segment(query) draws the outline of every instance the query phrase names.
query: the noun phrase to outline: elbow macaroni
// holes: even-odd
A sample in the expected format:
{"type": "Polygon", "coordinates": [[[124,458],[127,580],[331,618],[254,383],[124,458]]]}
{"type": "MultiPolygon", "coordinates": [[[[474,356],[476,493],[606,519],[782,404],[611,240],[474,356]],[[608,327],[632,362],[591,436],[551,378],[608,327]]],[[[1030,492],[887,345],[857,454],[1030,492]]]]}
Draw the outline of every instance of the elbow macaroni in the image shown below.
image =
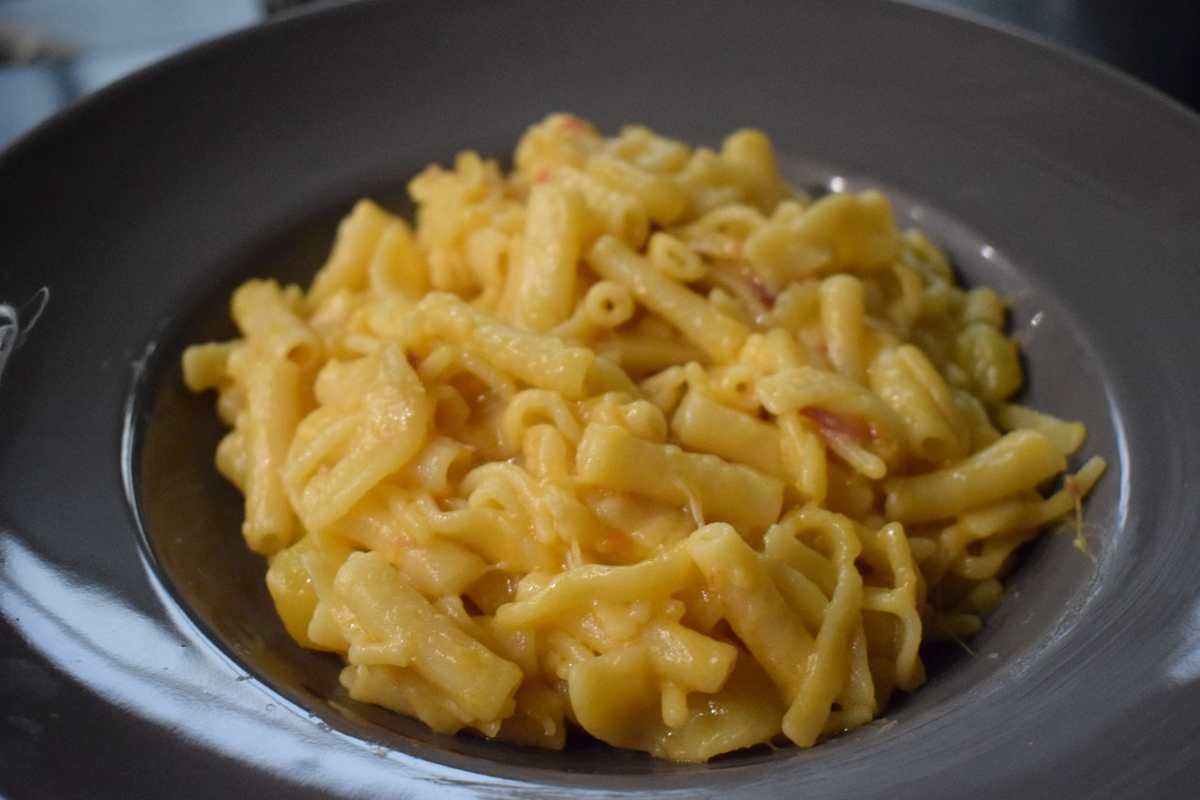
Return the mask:
{"type": "Polygon", "coordinates": [[[834,194],[812,203],[782,181],[769,140],[757,131],[737,131],[719,151],[690,147],[633,126],[606,140],[584,121],[559,113],[532,127],[518,144],[513,174],[469,152],[449,170],[432,165],[409,185],[418,207],[415,229],[367,200],[356,205],[308,291],[253,279],[234,292],[231,310],[241,338],[190,347],[183,356],[184,379],[192,391],[217,390],[221,416],[233,427],[216,452],[217,467],[245,494],[245,542],[268,559],[267,584],[286,629],[301,646],[340,653],[350,697],[417,717],[439,733],[465,730],[526,745],[561,749],[570,723],[609,743],[680,761],[697,761],[785,737],[803,748],[872,720],[896,691],[914,691],[925,678],[918,647],[925,638],[971,634],[998,600],[1016,548],[1077,508],[1105,467],[1096,457],[1047,497],[1040,493],[1083,442],[1084,427],[1006,401],[1022,382],[1016,344],[1002,332],[1006,305],[992,289],[958,289],[946,258],[919,232],[901,232],[882,193],[834,194]]]}

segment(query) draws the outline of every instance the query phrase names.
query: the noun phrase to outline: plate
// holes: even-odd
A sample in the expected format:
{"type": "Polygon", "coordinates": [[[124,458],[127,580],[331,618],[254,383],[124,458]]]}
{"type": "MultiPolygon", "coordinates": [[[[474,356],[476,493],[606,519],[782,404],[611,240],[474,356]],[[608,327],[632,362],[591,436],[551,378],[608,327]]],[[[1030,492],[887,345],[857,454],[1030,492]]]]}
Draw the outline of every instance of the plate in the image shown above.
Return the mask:
{"type": "Polygon", "coordinates": [[[18,308],[46,286],[45,308],[6,363],[0,391],[0,791],[17,796],[490,796],[559,797],[671,791],[685,797],[1186,796],[1200,767],[1200,512],[1199,471],[1200,323],[1200,120],[1158,94],[1089,61],[990,27],[882,0],[839,2],[609,4],[601,14],[571,3],[359,3],[292,17],[208,44],[121,82],[50,121],[0,156],[0,299],[18,308]],[[1004,603],[968,653],[943,655],[929,684],[872,725],[811,750],[751,751],[702,766],[673,765],[580,742],[562,756],[425,731],[420,725],[348,702],[332,690],[330,661],[288,645],[268,608],[259,563],[238,541],[236,495],[213,476],[209,458],[217,427],[208,401],[180,391],[177,359],[184,342],[229,331],[224,304],[230,288],[253,273],[306,279],[331,241],[335,219],[362,193],[404,212],[403,183],[422,165],[468,147],[503,154],[528,123],[564,108],[611,129],[634,120],[690,141],[711,142],[742,124],[765,128],[777,142],[790,178],[807,187],[881,187],[897,198],[899,212],[948,248],[967,281],[993,283],[1015,299],[1014,327],[1025,343],[1032,403],[1089,424],[1089,448],[1113,465],[1088,506],[1088,555],[1054,535],[1030,549],[1004,603]]]}

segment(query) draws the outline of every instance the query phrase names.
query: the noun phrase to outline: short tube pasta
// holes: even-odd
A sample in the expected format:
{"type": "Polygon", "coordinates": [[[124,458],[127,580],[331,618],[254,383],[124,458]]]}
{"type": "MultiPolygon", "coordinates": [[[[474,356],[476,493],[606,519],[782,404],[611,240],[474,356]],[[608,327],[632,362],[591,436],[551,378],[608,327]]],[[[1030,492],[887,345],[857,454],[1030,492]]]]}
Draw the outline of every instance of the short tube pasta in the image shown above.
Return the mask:
{"type": "Polygon", "coordinates": [[[607,281],[600,281],[589,288],[582,302],[582,308],[585,320],[595,325],[607,328],[616,328],[629,320],[635,312],[634,300],[628,289],[620,285],[607,281]]]}
{"type": "Polygon", "coordinates": [[[521,257],[510,274],[508,287],[514,307],[511,313],[520,326],[536,331],[544,331],[565,320],[571,313],[584,225],[582,204],[574,193],[550,184],[534,186],[530,193],[521,257]]]}
{"type": "Polygon", "coordinates": [[[888,199],[880,191],[836,192],[814,201],[787,185],[765,133],[739,129],[714,151],[630,125],[611,138],[577,117],[559,112],[533,125],[517,144],[512,172],[470,150],[418,174],[408,186],[417,210],[411,223],[367,199],[354,204],[308,289],[249,279],[230,298],[237,338],[192,345],[182,355],[182,379],[192,392],[215,392],[218,415],[230,428],[216,447],[214,467],[244,495],[243,540],[266,560],[266,589],[291,640],[343,663],[340,681],[351,699],[418,719],[433,730],[561,750],[573,725],[608,744],[688,763],[755,746],[813,746],[884,714],[892,696],[923,684],[922,641],[972,635],[1000,602],[1018,548],[1064,517],[1079,522],[1083,501],[1106,469],[1099,455],[1076,465],[1086,427],[1008,401],[1023,381],[1017,343],[1003,331],[1008,302],[989,287],[961,288],[947,256],[920,231],[900,231],[888,199]]]}
{"type": "Polygon", "coordinates": [[[684,446],[696,451],[715,454],[729,461],[744,463],[766,474],[784,476],[780,444],[780,432],[776,427],[751,415],[722,404],[697,391],[690,391],[675,411],[671,424],[672,432],[684,446]]]}
{"type": "Polygon", "coordinates": [[[574,398],[581,395],[595,354],[584,348],[569,346],[557,339],[532,333],[522,328],[509,324],[446,293],[429,294],[415,309],[414,318],[420,327],[418,335],[433,341],[454,341],[500,369],[533,385],[557,391],[574,398]]]}
{"type": "Polygon", "coordinates": [[[615,237],[608,236],[600,239],[587,254],[588,263],[602,276],[628,287],[636,299],[683,332],[684,336],[713,358],[728,360],[734,357],[749,333],[741,323],[717,311],[700,296],[674,282],[659,272],[645,259],[615,237]]]}
{"type": "Polygon", "coordinates": [[[676,446],[659,444],[639,439],[618,426],[589,425],[578,448],[576,468],[580,480],[588,484],[640,494],[665,503],[684,506],[694,506],[701,519],[709,518],[731,522],[748,534],[761,532],[778,514],[782,501],[782,482],[751,468],[727,462],[717,456],[687,452],[676,446]]]}
{"type": "Polygon", "coordinates": [[[863,283],[853,276],[838,274],[825,279],[821,285],[821,302],[820,309],[822,332],[830,360],[837,371],[849,379],[861,382],[865,375],[864,357],[866,352],[864,322],[865,313],[863,283]]]}
{"type": "Polygon", "coordinates": [[[1033,430],[1011,432],[988,447],[952,466],[933,472],[911,477],[899,478],[888,484],[885,510],[888,517],[903,522],[926,522],[947,518],[970,508],[979,507],[1028,490],[1066,470],[1065,458],[1048,437],[1033,430]]]}

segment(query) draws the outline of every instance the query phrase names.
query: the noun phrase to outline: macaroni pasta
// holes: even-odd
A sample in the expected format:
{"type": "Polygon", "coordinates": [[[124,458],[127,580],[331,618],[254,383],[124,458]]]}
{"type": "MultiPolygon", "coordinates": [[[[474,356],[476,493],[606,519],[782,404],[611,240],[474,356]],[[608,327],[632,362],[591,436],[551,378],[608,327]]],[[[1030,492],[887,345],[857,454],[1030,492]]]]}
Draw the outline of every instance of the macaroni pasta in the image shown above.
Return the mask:
{"type": "Polygon", "coordinates": [[[528,130],[517,146],[513,173],[469,151],[412,179],[416,228],[365,199],[343,221],[331,254],[306,291],[267,280],[249,280],[231,298],[240,339],[192,346],[183,356],[184,378],[192,391],[217,390],[219,414],[232,427],[215,454],[218,469],[245,494],[244,540],[269,561],[267,584],[287,632],[303,647],[337,653],[347,662],[341,680],[351,697],[414,716],[444,734],[465,730],[526,745],[561,749],[570,723],[612,745],[694,762],[783,737],[805,747],[874,719],[896,691],[914,691],[925,678],[918,647],[926,639],[970,635],[999,600],[1016,548],[1075,510],[1105,468],[1097,457],[1067,476],[1067,458],[1083,444],[1084,427],[1007,402],[1023,381],[1016,346],[1003,332],[1005,305],[993,290],[958,288],[945,257],[919,232],[898,230],[888,200],[878,192],[832,194],[813,202],[781,180],[769,140],[758,131],[737,131],[719,149],[693,148],[634,125],[607,139],[576,117],[556,113],[528,130]]]}

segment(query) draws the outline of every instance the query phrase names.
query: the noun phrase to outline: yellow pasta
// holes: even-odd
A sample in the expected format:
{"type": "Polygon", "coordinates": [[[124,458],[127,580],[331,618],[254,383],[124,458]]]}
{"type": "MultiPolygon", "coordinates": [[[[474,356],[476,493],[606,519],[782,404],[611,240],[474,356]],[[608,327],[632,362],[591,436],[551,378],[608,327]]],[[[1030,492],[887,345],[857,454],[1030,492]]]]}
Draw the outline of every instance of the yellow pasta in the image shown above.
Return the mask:
{"type": "Polygon", "coordinates": [[[673,415],[671,425],[672,432],[684,447],[700,452],[712,453],[732,462],[744,463],[769,475],[784,476],[779,431],[777,427],[751,415],[722,404],[695,390],[688,393],[673,415]]]}
{"type": "Polygon", "coordinates": [[[209,389],[222,389],[228,382],[228,364],[229,358],[234,349],[234,344],[217,342],[188,347],[182,365],[184,381],[188,389],[194,392],[202,392],[209,389]]]}
{"type": "Polygon", "coordinates": [[[1006,430],[1026,429],[1037,431],[1046,435],[1065,456],[1069,456],[1081,447],[1086,436],[1086,429],[1082,423],[1064,421],[1057,418],[1017,404],[1003,404],[994,411],[997,424],[1006,430]]]}
{"type": "Polygon", "coordinates": [[[774,285],[781,288],[794,280],[850,268],[870,270],[889,266],[901,253],[902,245],[887,198],[877,192],[865,192],[859,195],[840,193],[827,196],[806,209],[796,205],[780,205],[768,223],[760,227],[746,242],[746,256],[752,266],[774,285]]]}
{"type": "Polygon", "coordinates": [[[846,377],[859,382],[864,380],[866,366],[862,360],[867,351],[864,326],[864,290],[862,282],[853,276],[838,274],[825,279],[821,285],[821,325],[829,359],[836,370],[846,377]]]}
{"type": "Polygon", "coordinates": [[[299,368],[287,358],[274,358],[259,348],[249,345],[242,347],[230,357],[229,371],[233,379],[246,386],[246,410],[238,417],[237,428],[242,434],[245,464],[243,475],[246,506],[243,533],[250,548],[264,554],[271,554],[291,543],[296,537],[295,515],[287,499],[283,465],[296,430],[301,406],[299,368]]]}
{"type": "Polygon", "coordinates": [[[669,277],[681,282],[690,282],[698,280],[706,274],[705,266],[699,255],[689,247],[674,237],[664,232],[657,232],[651,237],[648,248],[648,258],[655,267],[669,277]]]}
{"type": "Polygon", "coordinates": [[[1032,431],[1017,431],[1007,435],[988,447],[953,465],[934,472],[896,479],[887,485],[886,515],[901,522],[926,522],[947,518],[967,509],[979,507],[1033,488],[1048,479],[1063,472],[1066,466],[1064,457],[1045,435],[1032,431]]]}
{"type": "Polygon", "coordinates": [[[319,336],[300,317],[289,300],[288,293],[273,281],[250,280],[235,291],[231,304],[231,314],[244,338],[255,340],[274,356],[283,356],[302,366],[309,366],[321,359],[319,336]]]}
{"type": "Polygon", "coordinates": [[[748,535],[756,534],[777,517],[782,503],[782,482],[750,468],[730,463],[712,455],[687,452],[674,445],[645,441],[616,426],[589,425],[578,448],[576,468],[581,483],[635,493],[673,506],[688,506],[699,519],[715,519],[734,523],[748,535]]]}
{"type": "Polygon", "coordinates": [[[583,394],[588,372],[595,355],[585,348],[569,346],[554,338],[542,337],[492,316],[449,294],[429,294],[414,310],[412,316],[417,337],[430,342],[451,340],[463,346],[498,369],[531,385],[554,390],[570,397],[577,397],[583,394]]]}
{"type": "Polygon", "coordinates": [[[356,205],[351,213],[340,225],[336,242],[330,257],[314,278],[308,297],[309,303],[314,307],[329,299],[342,289],[359,289],[367,281],[369,266],[379,241],[392,218],[378,206],[369,200],[362,200],[356,205]]]}
{"type": "Polygon", "coordinates": [[[960,458],[971,451],[970,431],[947,383],[920,350],[909,344],[894,349],[890,348],[878,354],[870,366],[869,383],[873,391],[885,400],[902,421],[909,450],[918,457],[935,464],[960,458]]]}
{"type": "Polygon", "coordinates": [[[507,284],[513,308],[510,313],[519,326],[537,331],[544,331],[565,320],[571,313],[575,298],[576,268],[582,244],[584,222],[581,202],[574,192],[549,184],[534,186],[529,195],[526,225],[520,260],[514,265],[507,284]]]}
{"type": "Polygon", "coordinates": [[[587,164],[587,170],[600,181],[619,193],[636,198],[654,224],[667,225],[678,219],[686,211],[687,197],[683,188],[676,182],[647,170],[642,169],[626,160],[608,155],[597,155],[590,158],[587,164]]]}
{"type": "Polygon", "coordinates": [[[988,287],[958,288],[948,259],[919,231],[901,231],[881,192],[835,193],[812,203],[782,178],[770,139],[754,129],[735,132],[717,149],[697,148],[632,125],[610,139],[571,114],[555,114],[530,128],[517,146],[513,172],[471,151],[422,172],[408,186],[418,209],[413,226],[366,199],[353,207],[309,290],[254,279],[235,290],[230,307],[239,338],[188,347],[181,366],[189,390],[216,392],[218,413],[231,428],[216,448],[215,467],[245,495],[244,541],[268,560],[266,583],[286,631],[299,645],[342,658],[341,683],[352,699],[418,718],[432,729],[560,750],[572,724],[608,744],[698,763],[733,750],[788,741],[804,748],[867,723],[924,681],[921,642],[974,634],[998,602],[1016,550],[1048,525],[1075,514],[1106,466],[1097,456],[1067,476],[1068,459],[1083,446],[1085,427],[1007,401],[1023,381],[1016,343],[1003,332],[1007,302],[988,287]]]}
{"type": "Polygon", "coordinates": [[[659,273],[645,258],[614,237],[607,236],[600,239],[587,254],[587,261],[601,276],[627,286],[638,301],[679,329],[687,339],[715,360],[732,360],[736,355],[749,332],[739,322],[717,311],[701,297],[659,273]]]}

